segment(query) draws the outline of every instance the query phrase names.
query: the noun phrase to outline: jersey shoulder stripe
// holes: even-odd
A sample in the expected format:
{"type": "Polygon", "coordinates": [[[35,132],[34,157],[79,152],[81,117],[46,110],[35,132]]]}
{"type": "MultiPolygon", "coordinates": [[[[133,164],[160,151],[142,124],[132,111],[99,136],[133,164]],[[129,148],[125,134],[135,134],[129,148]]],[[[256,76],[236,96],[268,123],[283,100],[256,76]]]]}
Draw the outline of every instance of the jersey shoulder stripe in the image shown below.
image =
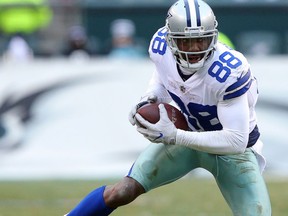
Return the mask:
{"type": "Polygon", "coordinates": [[[228,87],[226,90],[226,92],[236,91],[234,90],[237,89],[240,87],[250,79],[251,79],[251,72],[249,69],[248,71],[242,78],[242,74],[237,78],[237,82],[236,82],[228,87]]]}
{"type": "Polygon", "coordinates": [[[247,92],[251,85],[252,80],[251,76],[251,72],[249,69],[248,71],[243,77],[239,77],[236,82],[229,86],[225,91],[225,93],[223,99],[225,100],[230,99],[241,96],[242,95],[247,92]]]}

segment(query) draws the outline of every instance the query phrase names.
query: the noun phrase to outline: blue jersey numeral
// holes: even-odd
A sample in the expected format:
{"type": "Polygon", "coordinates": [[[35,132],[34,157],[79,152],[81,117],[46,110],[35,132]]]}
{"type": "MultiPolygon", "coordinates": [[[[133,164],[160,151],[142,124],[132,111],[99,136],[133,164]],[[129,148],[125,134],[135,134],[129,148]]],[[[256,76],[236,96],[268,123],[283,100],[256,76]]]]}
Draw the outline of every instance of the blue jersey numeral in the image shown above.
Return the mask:
{"type": "Polygon", "coordinates": [[[219,121],[217,113],[217,109],[216,105],[214,106],[197,104],[195,103],[189,103],[188,106],[189,112],[196,118],[199,125],[195,125],[195,121],[189,121],[190,123],[191,124],[197,129],[199,126],[206,131],[219,130],[223,129],[222,128],[222,126],[219,121]]]}
{"type": "Polygon", "coordinates": [[[172,98],[177,104],[183,113],[185,113],[188,117],[189,115],[188,120],[191,125],[197,130],[206,130],[204,131],[220,130],[222,129],[222,125],[219,121],[217,113],[217,108],[215,104],[215,106],[205,105],[198,104],[190,102],[187,106],[188,110],[186,108],[182,100],[176,95],[170,92],[169,93],[172,98]]]}
{"type": "Polygon", "coordinates": [[[217,81],[221,83],[225,82],[230,75],[231,73],[231,69],[235,69],[241,65],[243,65],[242,64],[241,60],[237,58],[232,54],[229,52],[227,51],[225,52],[219,56],[219,61],[215,61],[208,70],[208,74],[213,77],[216,78],[217,81]]]}
{"type": "Polygon", "coordinates": [[[166,51],[167,47],[167,43],[165,37],[166,33],[167,35],[167,31],[164,27],[162,30],[158,31],[157,35],[154,39],[152,43],[152,47],[151,48],[153,53],[157,53],[161,55],[164,55],[166,51]]]}

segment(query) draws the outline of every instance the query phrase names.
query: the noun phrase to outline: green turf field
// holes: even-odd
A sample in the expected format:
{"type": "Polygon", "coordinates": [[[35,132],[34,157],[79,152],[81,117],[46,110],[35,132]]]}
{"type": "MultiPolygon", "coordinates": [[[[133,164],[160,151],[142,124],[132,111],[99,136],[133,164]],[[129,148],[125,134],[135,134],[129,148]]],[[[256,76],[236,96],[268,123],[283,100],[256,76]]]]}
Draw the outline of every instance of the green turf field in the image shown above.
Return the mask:
{"type": "MultiPolygon", "coordinates": [[[[172,184],[157,189],[139,197],[130,205],[120,208],[111,215],[118,216],[155,216],[174,216],[179,215],[183,216],[187,215],[200,216],[227,216],[231,214],[218,189],[214,181],[209,179],[189,178],[185,178],[172,184]]],[[[93,189],[105,183],[113,183],[113,180],[105,181],[27,181],[21,182],[17,181],[9,182],[0,182],[0,216],[62,216],[73,207],[88,193],[93,189]]],[[[272,203],[273,215],[278,216],[288,216],[288,181],[272,181],[267,181],[272,203]]]]}

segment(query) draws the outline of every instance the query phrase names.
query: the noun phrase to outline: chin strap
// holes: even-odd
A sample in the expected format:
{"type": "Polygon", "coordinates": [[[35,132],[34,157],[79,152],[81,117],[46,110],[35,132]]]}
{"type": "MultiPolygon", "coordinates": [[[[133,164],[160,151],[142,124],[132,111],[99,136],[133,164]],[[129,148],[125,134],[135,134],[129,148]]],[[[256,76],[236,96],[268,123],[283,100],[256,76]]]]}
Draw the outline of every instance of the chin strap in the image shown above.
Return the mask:
{"type": "Polygon", "coordinates": [[[190,76],[197,72],[199,70],[197,69],[189,68],[185,68],[180,65],[180,70],[182,74],[186,76],[190,76]]]}
{"type": "Polygon", "coordinates": [[[183,72],[184,68],[183,68],[179,65],[177,63],[177,69],[179,74],[183,80],[184,81],[185,81],[191,77],[196,71],[192,74],[191,73],[188,75],[184,74],[183,72]]]}

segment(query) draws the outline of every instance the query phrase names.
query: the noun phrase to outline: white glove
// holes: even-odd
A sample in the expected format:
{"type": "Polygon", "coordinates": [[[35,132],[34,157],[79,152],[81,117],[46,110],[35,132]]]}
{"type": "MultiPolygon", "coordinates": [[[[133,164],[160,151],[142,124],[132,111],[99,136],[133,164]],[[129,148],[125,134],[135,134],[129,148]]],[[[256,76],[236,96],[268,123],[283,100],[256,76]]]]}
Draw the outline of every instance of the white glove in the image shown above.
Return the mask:
{"type": "Polygon", "coordinates": [[[155,96],[150,96],[146,99],[148,100],[143,101],[132,107],[131,111],[129,113],[128,118],[130,123],[134,126],[136,123],[135,116],[137,112],[138,109],[143,106],[149,103],[155,103],[157,101],[157,97],[155,96]]]}
{"type": "Polygon", "coordinates": [[[137,104],[135,107],[134,105],[129,113],[128,118],[130,123],[134,126],[136,123],[135,114],[136,116],[137,108],[137,104]]]}
{"type": "Polygon", "coordinates": [[[150,102],[148,101],[144,101],[139,103],[135,106],[133,107],[132,108],[128,116],[129,122],[134,126],[136,123],[135,115],[136,115],[138,109],[144,105],[148,104],[150,102]]]}
{"type": "Polygon", "coordinates": [[[157,143],[171,144],[175,144],[176,140],[177,129],[170,119],[169,118],[166,110],[163,104],[159,105],[160,116],[160,120],[155,124],[153,124],[144,119],[140,114],[136,114],[135,117],[138,122],[146,128],[141,127],[137,127],[137,131],[143,135],[149,140],[152,142],[157,143]]]}

